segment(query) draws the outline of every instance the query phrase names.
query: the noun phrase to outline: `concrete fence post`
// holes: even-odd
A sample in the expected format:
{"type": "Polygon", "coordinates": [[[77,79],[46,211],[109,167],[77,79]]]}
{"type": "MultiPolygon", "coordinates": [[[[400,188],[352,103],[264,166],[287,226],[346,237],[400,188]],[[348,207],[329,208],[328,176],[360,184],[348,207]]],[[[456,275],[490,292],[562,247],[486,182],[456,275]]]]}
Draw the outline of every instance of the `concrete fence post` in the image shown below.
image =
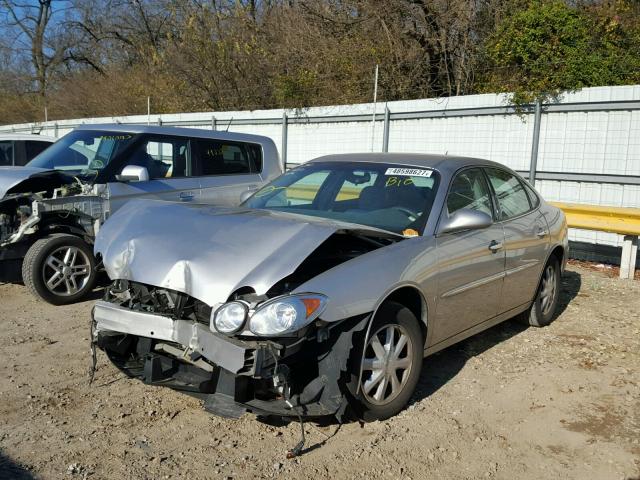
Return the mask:
{"type": "Polygon", "coordinates": [[[638,245],[640,237],[625,234],[623,242],[620,270],[620,278],[627,279],[634,279],[636,262],[637,260],[638,245]]]}
{"type": "Polygon", "coordinates": [[[386,153],[388,150],[389,143],[390,121],[390,111],[387,105],[385,105],[384,119],[383,140],[383,144],[382,151],[386,153]]]}
{"type": "Polygon", "coordinates": [[[287,166],[287,155],[288,133],[288,117],[286,113],[287,112],[283,112],[282,123],[282,134],[281,155],[281,159],[283,170],[286,170],[287,166]]]}
{"type": "Polygon", "coordinates": [[[535,187],[535,180],[536,176],[538,155],[539,143],[540,132],[541,116],[541,101],[537,100],[535,105],[534,120],[534,127],[532,143],[529,178],[527,179],[531,185],[535,187]]]}

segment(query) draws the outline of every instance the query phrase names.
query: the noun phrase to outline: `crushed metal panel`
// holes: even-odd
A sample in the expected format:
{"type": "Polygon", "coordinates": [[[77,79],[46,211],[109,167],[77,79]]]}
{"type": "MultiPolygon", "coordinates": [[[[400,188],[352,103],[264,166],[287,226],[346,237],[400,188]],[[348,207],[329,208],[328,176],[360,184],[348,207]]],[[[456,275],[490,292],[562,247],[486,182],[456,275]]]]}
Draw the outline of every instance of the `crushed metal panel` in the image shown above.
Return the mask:
{"type": "Polygon", "coordinates": [[[309,254],[339,229],[337,225],[294,219],[288,216],[261,210],[225,209],[201,206],[192,206],[149,200],[131,200],[102,226],[95,245],[95,252],[101,255],[108,274],[112,279],[124,279],[180,291],[211,305],[225,302],[234,291],[241,287],[252,287],[258,295],[266,293],[273,284],[292,273],[309,254]]]}

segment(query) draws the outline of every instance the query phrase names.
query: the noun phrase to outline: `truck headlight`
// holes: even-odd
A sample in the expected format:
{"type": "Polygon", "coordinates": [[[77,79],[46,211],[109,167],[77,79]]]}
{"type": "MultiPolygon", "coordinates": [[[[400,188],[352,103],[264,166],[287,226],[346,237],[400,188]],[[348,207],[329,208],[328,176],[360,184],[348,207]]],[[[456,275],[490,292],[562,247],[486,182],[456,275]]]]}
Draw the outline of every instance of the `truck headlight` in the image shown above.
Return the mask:
{"type": "Polygon", "coordinates": [[[247,317],[248,309],[247,305],[238,301],[233,301],[223,305],[214,312],[213,325],[218,332],[225,334],[232,334],[240,330],[243,326],[247,317]]]}
{"type": "Polygon", "coordinates": [[[307,325],[314,320],[323,312],[327,302],[327,297],[319,294],[298,294],[279,297],[269,301],[258,307],[249,320],[249,330],[256,335],[263,336],[272,336],[295,332],[307,325]]]}

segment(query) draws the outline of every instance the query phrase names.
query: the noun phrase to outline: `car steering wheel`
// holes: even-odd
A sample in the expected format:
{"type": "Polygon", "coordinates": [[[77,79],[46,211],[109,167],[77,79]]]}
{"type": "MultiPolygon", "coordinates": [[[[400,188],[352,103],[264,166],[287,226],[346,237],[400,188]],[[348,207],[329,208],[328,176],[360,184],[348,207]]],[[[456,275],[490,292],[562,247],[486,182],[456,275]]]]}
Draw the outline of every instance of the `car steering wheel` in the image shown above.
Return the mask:
{"type": "Polygon", "coordinates": [[[415,221],[420,215],[419,213],[413,211],[408,208],[404,207],[395,206],[391,208],[395,210],[396,210],[406,215],[411,221],[415,221]]]}

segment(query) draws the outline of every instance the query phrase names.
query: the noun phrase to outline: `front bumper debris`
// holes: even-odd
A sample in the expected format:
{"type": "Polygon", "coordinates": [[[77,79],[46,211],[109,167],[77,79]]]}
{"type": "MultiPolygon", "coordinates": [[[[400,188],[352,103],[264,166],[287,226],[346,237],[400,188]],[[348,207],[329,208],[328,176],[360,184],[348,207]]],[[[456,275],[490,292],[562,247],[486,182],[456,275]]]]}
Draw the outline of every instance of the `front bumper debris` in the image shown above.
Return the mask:
{"type": "Polygon", "coordinates": [[[167,386],[203,399],[205,410],[221,416],[237,418],[248,411],[258,415],[272,415],[290,417],[301,415],[307,417],[334,416],[340,420],[346,414],[347,401],[345,386],[348,382],[348,360],[354,342],[353,335],[363,333],[370,315],[361,316],[331,325],[324,330],[288,343],[281,343],[276,339],[239,339],[221,335],[210,330],[209,326],[194,320],[174,319],[166,316],[124,308],[101,300],[93,310],[93,342],[106,353],[114,364],[128,375],[152,385],[167,386]]]}
{"type": "Polygon", "coordinates": [[[189,348],[193,352],[197,352],[210,361],[232,373],[238,373],[245,365],[247,349],[223,339],[214,333],[206,326],[198,322],[182,320],[176,320],[163,316],[129,310],[100,300],[95,306],[93,313],[96,334],[114,332],[176,343],[189,348]]]}

